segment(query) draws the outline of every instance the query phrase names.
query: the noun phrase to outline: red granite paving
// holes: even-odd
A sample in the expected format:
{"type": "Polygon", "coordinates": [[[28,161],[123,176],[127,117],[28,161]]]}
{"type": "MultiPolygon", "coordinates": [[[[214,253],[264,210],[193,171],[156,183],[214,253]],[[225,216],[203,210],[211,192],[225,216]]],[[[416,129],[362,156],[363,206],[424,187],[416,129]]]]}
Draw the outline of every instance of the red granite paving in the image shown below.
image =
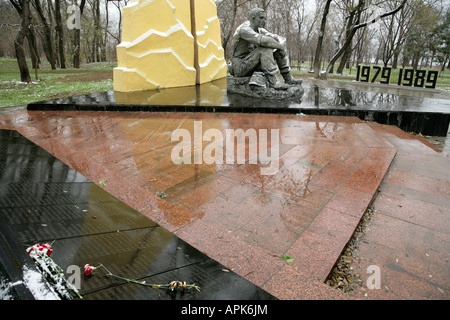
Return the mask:
{"type": "MultiPolygon", "coordinates": [[[[442,259],[448,259],[448,218],[440,210],[448,210],[448,203],[441,204],[448,196],[448,180],[441,179],[438,173],[448,166],[448,159],[418,140],[395,128],[366,123],[351,117],[306,116],[262,114],[57,112],[24,111],[0,116],[0,128],[16,130],[95,182],[107,181],[102,187],[115,196],[198,249],[281,299],[345,299],[351,297],[323,284],[384,179],[381,196],[374,203],[384,209],[382,199],[394,197],[410,209],[424,208],[433,212],[431,222],[419,213],[413,214],[410,222],[406,216],[376,215],[367,242],[383,248],[372,251],[363,245],[360,252],[369,258],[362,259],[361,268],[369,261],[378,262],[383,272],[383,284],[392,267],[396,273],[400,269],[391,265],[383,250],[387,246],[402,253],[410,248],[409,243],[418,240],[417,234],[426,229],[428,236],[418,242],[420,247],[433,244],[442,259]],[[193,135],[194,121],[202,121],[203,132],[210,128],[225,129],[280,129],[280,143],[279,171],[273,175],[260,175],[261,164],[173,164],[170,152],[177,143],[169,139],[176,128],[185,128],[193,135]],[[392,169],[386,174],[397,153],[407,158],[412,151],[422,159],[436,158],[435,162],[418,170],[392,169]],[[403,200],[402,188],[411,188],[410,181],[415,181],[414,193],[429,193],[428,198],[418,200],[412,196],[403,200]],[[296,258],[290,264],[279,258],[284,254],[296,258]],[[386,184],[392,187],[393,193],[384,194],[386,184]],[[393,248],[392,242],[401,247],[393,248]]],[[[406,298],[401,294],[377,290],[377,296],[384,298],[406,298]]],[[[437,260],[433,265],[444,270],[441,274],[448,280],[448,262],[437,260]]],[[[442,285],[439,289],[448,297],[448,286],[442,285]]],[[[421,255],[432,255],[435,251],[424,249],[421,255]]],[[[412,166],[423,162],[407,160],[412,166]]],[[[355,297],[365,297],[363,291],[355,297]]],[[[415,251],[409,250],[410,260],[415,251]]],[[[387,282],[386,287],[397,285],[387,282]]]]}
{"type": "Polygon", "coordinates": [[[380,188],[380,192],[372,205],[376,211],[370,222],[370,228],[360,245],[356,267],[362,272],[364,282],[370,276],[364,272],[371,265],[379,266],[381,275],[381,290],[369,290],[364,286],[353,294],[353,297],[365,299],[441,299],[448,300],[450,296],[450,270],[449,266],[450,250],[450,172],[449,168],[450,158],[448,154],[441,152],[425,141],[408,134],[394,127],[384,127],[372,124],[377,131],[397,148],[397,154],[380,188]]]}

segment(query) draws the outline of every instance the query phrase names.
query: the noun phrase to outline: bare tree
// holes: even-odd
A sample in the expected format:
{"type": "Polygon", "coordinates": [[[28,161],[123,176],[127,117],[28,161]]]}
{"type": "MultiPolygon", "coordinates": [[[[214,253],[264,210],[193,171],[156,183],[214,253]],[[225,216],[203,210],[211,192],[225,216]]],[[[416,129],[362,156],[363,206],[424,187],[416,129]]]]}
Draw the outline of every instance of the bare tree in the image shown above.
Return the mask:
{"type": "MultiPolygon", "coordinates": [[[[344,43],[346,43],[349,37],[353,37],[357,33],[352,34],[351,30],[354,25],[360,23],[361,17],[363,13],[366,9],[366,1],[359,1],[357,5],[355,5],[354,0],[346,0],[344,2],[346,14],[345,21],[346,19],[345,29],[343,33],[345,37],[344,43]]],[[[342,54],[341,60],[339,65],[337,69],[337,74],[342,74],[345,66],[352,52],[352,40],[350,43],[345,49],[342,54]]],[[[329,71],[331,74],[332,65],[329,71]]],[[[339,51],[338,47],[337,53],[339,51]]]]}
{"type": "MultiPolygon", "coordinates": [[[[400,11],[398,15],[393,15],[389,18],[382,21],[384,27],[380,32],[380,48],[382,51],[382,59],[385,67],[392,58],[392,67],[396,70],[398,63],[398,58],[401,52],[401,48],[405,41],[413,19],[412,8],[411,4],[406,4],[400,11]]],[[[390,11],[399,3],[391,2],[386,2],[385,4],[390,11]]]]}
{"type": "Polygon", "coordinates": [[[267,11],[268,8],[272,0],[258,0],[260,7],[266,11],[267,11]]]}
{"type": "Polygon", "coordinates": [[[55,70],[56,68],[55,58],[54,54],[51,29],[46,17],[43,11],[40,0],[34,0],[34,6],[42,24],[44,30],[43,33],[43,45],[45,50],[44,51],[47,58],[50,64],[52,69],[55,70]]]}
{"type": "MultiPolygon", "coordinates": [[[[76,68],[80,68],[80,61],[81,41],[81,32],[80,28],[75,28],[74,35],[74,46],[73,63],[73,67],[76,68]]],[[[81,20],[84,11],[86,0],[81,0],[81,2],[79,8],[80,11],[79,16],[81,20]]],[[[77,1],[75,1],[75,4],[77,4],[77,1]]]]}
{"type": "Polygon", "coordinates": [[[117,36],[112,35],[115,40],[119,43],[121,42],[122,24],[122,8],[128,4],[129,0],[125,0],[123,1],[114,1],[112,2],[114,5],[118,10],[119,15],[118,28],[118,32],[117,36]]]}
{"type": "Polygon", "coordinates": [[[63,69],[67,68],[66,67],[65,59],[64,44],[64,33],[62,24],[61,11],[61,0],[55,0],[55,8],[54,6],[55,14],[56,25],[58,44],[58,50],[59,54],[60,66],[63,69]]]}
{"type": "MultiPolygon", "coordinates": [[[[435,27],[433,31],[432,36],[431,46],[436,53],[438,62],[441,63],[441,71],[444,71],[446,63],[450,60],[450,34],[449,30],[450,28],[450,9],[447,9],[447,11],[443,12],[441,20],[439,24],[435,27]]],[[[450,69],[450,62],[447,68],[450,69]]]]}
{"type": "MultiPolygon", "coordinates": [[[[29,25],[27,29],[25,31],[25,37],[26,37],[30,53],[31,53],[32,67],[36,70],[39,68],[40,60],[38,53],[36,42],[35,31],[34,33],[31,10],[29,10],[29,25]]],[[[22,18],[23,12],[23,4],[19,1],[21,0],[15,0],[9,2],[13,4],[13,6],[21,18],[22,18]]],[[[30,8],[28,3],[27,5],[29,9],[30,8]]]]}
{"type": "Polygon", "coordinates": [[[402,0],[402,3],[398,7],[393,10],[380,15],[373,20],[360,23],[361,14],[362,12],[362,8],[364,8],[366,4],[366,0],[359,0],[357,13],[357,17],[355,21],[356,23],[350,29],[346,38],[345,42],[342,46],[331,59],[327,68],[325,76],[327,75],[334,64],[339,58],[348,48],[351,44],[352,41],[355,34],[359,29],[367,27],[367,26],[376,22],[379,20],[389,16],[395,14],[403,8],[407,0],[402,0]]]}
{"type": "Polygon", "coordinates": [[[252,3],[252,0],[222,0],[220,1],[216,1],[217,11],[221,27],[221,32],[222,46],[224,50],[226,58],[228,55],[228,44],[235,30],[235,26],[241,23],[247,19],[247,11],[248,7],[247,4],[252,3]]]}
{"type": "Polygon", "coordinates": [[[321,23],[318,39],[317,43],[315,56],[314,63],[314,74],[315,78],[319,78],[320,66],[322,58],[322,53],[323,39],[325,34],[325,30],[327,19],[327,18],[332,0],[327,0],[326,4],[325,4],[323,13],[321,23]]]}
{"type": "Polygon", "coordinates": [[[411,26],[408,31],[407,37],[402,52],[404,64],[410,64],[415,69],[419,68],[419,63],[427,56],[432,48],[431,44],[433,31],[439,20],[439,10],[435,7],[431,1],[419,0],[414,2],[411,26]]]}
{"type": "Polygon", "coordinates": [[[92,38],[90,44],[90,56],[89,61],[94,62],[98,62],[102,61],[103,55],[103,42],[101,22],[100,0],[87,0],[91,8],[92,20],[93,20],[92,27],[92,38]]]}
{"type": "Polygon", "coordinates": [[[369,39],[370,39],[374,38],[377,31],[369,28],[363,28],[358,32],[356,36],[357,36],[356,43],[353,50],[354,58],[354,62],[355,62],[357,66],[362,63],[364,59],[369,60],[368,55],[369,57],[369,39]]]}

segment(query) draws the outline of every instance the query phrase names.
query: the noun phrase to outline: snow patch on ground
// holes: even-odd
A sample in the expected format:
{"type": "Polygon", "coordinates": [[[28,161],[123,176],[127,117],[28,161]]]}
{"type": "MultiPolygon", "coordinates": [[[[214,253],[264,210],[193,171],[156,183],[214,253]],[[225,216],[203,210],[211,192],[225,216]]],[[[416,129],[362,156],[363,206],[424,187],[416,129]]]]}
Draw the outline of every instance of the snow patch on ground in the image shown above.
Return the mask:
{"type": "Polygon", "coordinates": [[[10,294],[10,290],[14,284],[11,283],[2,278],[0,278],[0,300],[13,300],[13,296],[10,294]]]}
{"type": "Polygon", "coordinates": [[[43,277],[41,273],[33,270],[29,270],[25,265],[23,275],[24,283],[33,295],[36,300],[60,300],[60,299],[57,293],[53,291],[53,290],[47,283],[43,277]]]}

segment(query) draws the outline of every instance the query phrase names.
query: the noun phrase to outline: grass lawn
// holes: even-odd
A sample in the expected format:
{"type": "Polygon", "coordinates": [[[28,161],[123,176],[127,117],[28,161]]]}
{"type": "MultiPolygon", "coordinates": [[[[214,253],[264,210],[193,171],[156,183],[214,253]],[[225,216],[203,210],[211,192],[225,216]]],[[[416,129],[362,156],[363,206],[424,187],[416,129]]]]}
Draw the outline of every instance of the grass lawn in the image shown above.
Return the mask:
{"type": "Polygon", "coordinates": [[[33,82],[29,84],[20,82],[20,75],[16,59],[10,58],[0,58],[0,107],[5,107],[25,105],[32,102],[84,94],[113,90],[112,71],[116,64],[110,62],[82,65],[80,69],[69,68],[53,70],[48,66],[45,65],[38,69],[38,78],[36,81],[35,70],[31,68],[31,62],[28,63],[31,78],[33,82]]]}

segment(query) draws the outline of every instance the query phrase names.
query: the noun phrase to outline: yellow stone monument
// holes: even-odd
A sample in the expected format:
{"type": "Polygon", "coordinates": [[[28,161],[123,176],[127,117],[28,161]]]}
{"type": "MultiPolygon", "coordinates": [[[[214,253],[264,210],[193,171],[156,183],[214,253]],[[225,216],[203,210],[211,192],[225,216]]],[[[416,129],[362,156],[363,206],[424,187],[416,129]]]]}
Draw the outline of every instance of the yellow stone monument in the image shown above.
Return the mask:
{"type": "Polygon", "coordinates": [[[114,69],[114,91],[127,92],[188,86],[201,84],[227,77],[227,66],[224,56],[224,51],[221,45],[220,24],[217,15],[217,9],[213,0],[133,0],[123,9],[122,42],[117,47],[118,67],[114,69]]]}

